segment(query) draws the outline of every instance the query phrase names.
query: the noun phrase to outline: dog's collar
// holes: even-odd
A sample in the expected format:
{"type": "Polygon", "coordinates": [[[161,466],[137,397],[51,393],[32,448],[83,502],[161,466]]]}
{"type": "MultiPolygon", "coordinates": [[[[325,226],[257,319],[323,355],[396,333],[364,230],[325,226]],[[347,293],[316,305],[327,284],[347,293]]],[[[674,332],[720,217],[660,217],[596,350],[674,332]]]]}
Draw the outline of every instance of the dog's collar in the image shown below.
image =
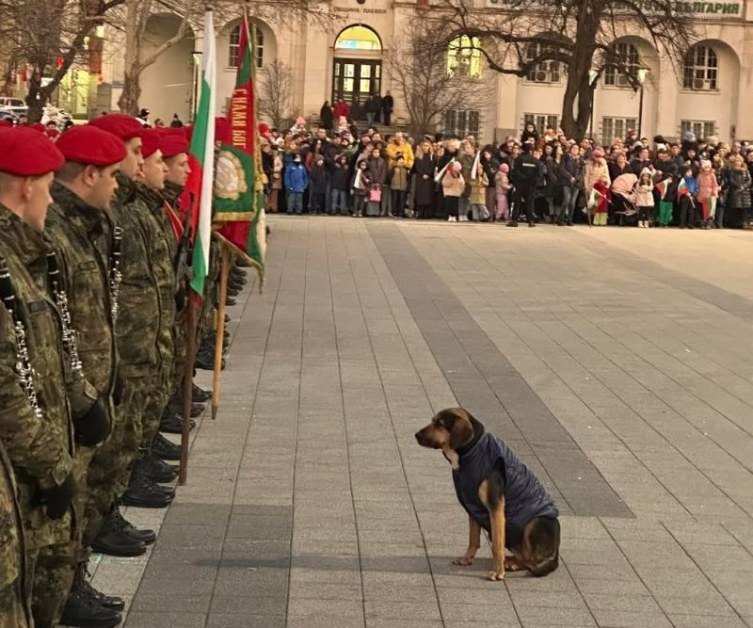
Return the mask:
{"type": "Polygon", "coordinates": [[[459,458],[461,458],[466,454],[474,447],[485,431],[483,424],[471,416],[470,420],[473,427],[473,438],[466,444],[457,449],[456,452],[459,458]]]}

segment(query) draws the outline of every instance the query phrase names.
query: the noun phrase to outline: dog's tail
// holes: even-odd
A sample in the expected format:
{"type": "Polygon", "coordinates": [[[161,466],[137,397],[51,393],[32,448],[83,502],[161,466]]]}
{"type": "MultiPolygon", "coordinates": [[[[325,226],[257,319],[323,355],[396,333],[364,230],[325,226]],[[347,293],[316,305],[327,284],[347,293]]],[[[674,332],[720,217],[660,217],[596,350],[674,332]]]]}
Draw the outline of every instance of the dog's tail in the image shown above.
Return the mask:
{"type": "Polygon", "coordinates": [[[529,565],[529,572],[536,577],[543,577],[556,570],[559,564],[559,556],[557,551],[553,556],[549,556],[542,561],[534,565],[529,565]]]}

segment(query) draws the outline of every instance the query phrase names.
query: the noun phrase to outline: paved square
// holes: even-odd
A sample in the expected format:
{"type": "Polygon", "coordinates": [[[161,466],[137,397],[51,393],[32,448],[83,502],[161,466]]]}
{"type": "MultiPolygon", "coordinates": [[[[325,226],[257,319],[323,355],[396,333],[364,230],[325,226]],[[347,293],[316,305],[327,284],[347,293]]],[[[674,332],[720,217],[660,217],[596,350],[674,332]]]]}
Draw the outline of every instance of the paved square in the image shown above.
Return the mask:
{"type": "Polygon", "coordinates": [[[126,627],[299,627],[303,628],[484,626],[727,627],[753,624],[753,234],[742,232],[537,227],[510,229],[495,225],[420,223],[340,218],[272,217],[267,284],[262,296],[250,284],[231,312],[232,343],[218,419],[202,418],[191,449],[189,480],[167,512],[128,511],[130,520],[161,529],[156,546],[142,559],[102,559],[96,567],[95,586],[129,598],[126,627]],[[514,447],[545,483],[563,512],[561,569],[542,579],[511,574],[502,584],[484,581],[491,554],[486,544],[472,568],[453,567],[450,560],[466,548],[466,517],[455,498],[448,466],[440,454],[417,447],[412,434],[442,407],[463,404],[514,447]]]}

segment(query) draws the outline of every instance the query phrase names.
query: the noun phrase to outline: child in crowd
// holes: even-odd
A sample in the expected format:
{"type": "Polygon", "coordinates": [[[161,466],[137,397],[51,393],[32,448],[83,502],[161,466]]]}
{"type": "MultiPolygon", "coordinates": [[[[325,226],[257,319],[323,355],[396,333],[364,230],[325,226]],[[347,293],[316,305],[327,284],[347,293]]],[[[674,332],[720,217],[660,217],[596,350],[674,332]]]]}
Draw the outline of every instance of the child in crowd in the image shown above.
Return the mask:
{"type": "Polygon", "coordinates": [[[347,214],[348,208],[349,172],[347,155],[342,154],[336,158],[333,171],[331,177],[331,197],[330,214],[347,214]]]}
{"type": "Polygon", "coordinates": [[[696,223],[696,199],[698,191],[698,187],[692,168],[688,167],[683,170],[683,175],[678,185],[677,194],[679,198],[680,220],[680,228],[694,228],[696,223]]]}
{"type": "Polygon", "coordinates": [[[700,205],[703,228],[709,229],[714,223],[715,214],[720,188],[717,178],[713,170],[711,161],[707,160],[701,160],[701,170],[697,178],[698,190],[698,194],[697,198],[700,205]]]}
{"type": "Polygon", "coordinates": [[[404,158],[402,154],[398,154],[395,164],[391,168],[389,177],[391,190],[391,204],[393,216],[404,217],[406,198],[408,188],[409,174],[404,158]]]}
{"type": "Polygon", "coordinates": [[[458,222],[459,200],[465,190],[465,181],[461,173],[463,165],[459,162],[455,160],[447,169],[442,179],[442,187],[444,195],[446,208],[449,222],[458,222]]]}
{"type": "Polygon", "coordinates": [[[654,208],[653,185],[651,171],[647,168],[643,168],[641,172],[640,177],[636,184],[635,189],[636,205],[638,209],[638,226],[642,228],[647,228],[653,225],[654,215],[654,208]]]}
{"type": "Polygon", "coordinates": [[[367,195],[371,185],[371,181],[368,172],[368,161],[364,159],[358,162],[355,173],[352,186],[353,202],[354,200],[353,216],[358,217],[362,217],[365,208],[367,195]]]}
{"type": "Polygon", "coordinates": [[[508,195],[512,187],[509,181],[509,164],[503,163],[499,166],[499,170],[495,175],[496,215],[497,220],[506,222],[509,218],[509,210],[508,195]]]}
{"type": "Polygon", "coordinates": [[[609,183],[609,179],[607,175],[602,175],[593,186],[593,190],[598,193],[598,199],[593,209],[593,226],[607,226],[608,212],[611,195],[609,183]]]}
{"type": "Polygon", "coordinates": [[[284,179],[285,189],[287,193],[287,214],[301,214],[303,210],[303,195],[309,184],[307,171],[301,162],[301,158],[299,154],[295,154],[293,158],[292,162],[288,163],[284,170],[284,179]]]}
{"type": "Polygon", "coordinates": [[[311,213],[318,215],[325,212],[326,193],[330,180],[330,175],[324,163],[324,158],[318,155],[309,175],[310,183],[310,207],[311,213]]]}
{"type": "MultiPolygon", "coordinates": [[[[488,220],[489,216],[489,212],[486,206],[486,191],[489,183],[488,178],[484,170],[483,164],[478,163],[475,178],[471,182],[471,193],[470,197],[471,207],[471,219],[475,222],[488,220]]],[[[461,220],[467,219],[467,216],[460,216],[461,220]]]]}

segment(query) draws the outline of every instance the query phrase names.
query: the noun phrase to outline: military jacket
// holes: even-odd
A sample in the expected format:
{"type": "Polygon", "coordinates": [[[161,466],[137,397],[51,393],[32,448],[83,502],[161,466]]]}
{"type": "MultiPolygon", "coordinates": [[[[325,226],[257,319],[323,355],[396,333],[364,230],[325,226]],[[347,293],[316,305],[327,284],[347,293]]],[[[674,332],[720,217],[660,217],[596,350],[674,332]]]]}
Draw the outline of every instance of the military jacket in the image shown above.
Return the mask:
{"type": "Polygon", "coordinates": [[[149,209],[137,196],[136,183],[121,174],[118,174],[119,191],[113,205],[112,215],[117,225],[123,229],[121,264],[121,280],[119,294],[119,308],[115,330],[116,345],[119,362],[118,372],[125,377],[141,377],[154,375],[161,367],[160,335],[161,309],[160,291],[154,273],[153,253],[145,226],[149,209]]]}
{"type": "Polygon", "coordinates": [[[159,348],[163,366],[171,368],[174,355],[173,327],[176,317],[176,280],[174,262],[175,239],[172,233],[172,228],[165,213],[164,202],[160,194],[142,185],[137,184],[137,197],[149,211],[139,212],[138,216],[141,221],[151,254],[153,276],[159,289],[160,304],[159,348]]]}
{"type": "Polygon", "coordinates": [[[51,191],[55,203],[49,207],[45,231],[55,246],[61,259],[73,326],[77,331],[78,351],[87,378],[94,386],[100,395],[107,396],[111,394],[115,378],[116,362],[110,282],[111,274],[113,230],[114,226],[109,216],[103,211],[89,206],[62,184],[55,182],[51,191]]]}
{"type": "MultiPolygon", "coordinates": [[[[79,394],[73,390],[62,342],[62,321],[48,291],[46,254],[53,248],[48,240],[25,224],[5,207],[0,206],[0,254],[7,263],[16,301],[17,315],[24,328],[23,343],[28,354],[28,362],[33,371],[33,378],[39,410],[37,415],[21,385],[19,363],[23,365],[22,353],[11,317],[6,314],[0,334],[0,438],[14,467],[19,487],[19,496],[31,547],[36,547],[67,542],[70,538],[70,518],[68,514],[58,520],[49,520],[40,508],[31,507],[36,490],[60,485],[71,472],[73,464],[74,443],[68,395],[79,394]]],[[[82,408],[92,405],[92,399],[75,402],[82,408]]]]}

